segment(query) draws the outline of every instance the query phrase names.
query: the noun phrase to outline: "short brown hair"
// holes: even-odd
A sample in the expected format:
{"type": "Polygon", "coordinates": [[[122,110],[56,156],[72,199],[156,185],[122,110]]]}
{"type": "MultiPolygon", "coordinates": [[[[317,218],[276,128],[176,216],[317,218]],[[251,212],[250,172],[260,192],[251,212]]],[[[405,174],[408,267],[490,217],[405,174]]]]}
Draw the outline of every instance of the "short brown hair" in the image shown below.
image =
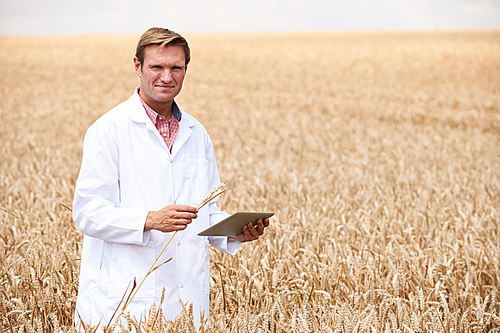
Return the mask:
{"type": "Polygon", "coordinates": [[[190,58],[190,50],[186,39],[179,34],[171,30],[163,28],[155,27],[149,29],[143,33],[138,42],[135,55],[139,61],[142,67],[143,64],[145,51],[147,46],[152,45],[159,45],[158,52],[164,47],[168,45],[169,46],[182,46],[184,50],[185,56],[185,64],[188,65],[190,58]]]}

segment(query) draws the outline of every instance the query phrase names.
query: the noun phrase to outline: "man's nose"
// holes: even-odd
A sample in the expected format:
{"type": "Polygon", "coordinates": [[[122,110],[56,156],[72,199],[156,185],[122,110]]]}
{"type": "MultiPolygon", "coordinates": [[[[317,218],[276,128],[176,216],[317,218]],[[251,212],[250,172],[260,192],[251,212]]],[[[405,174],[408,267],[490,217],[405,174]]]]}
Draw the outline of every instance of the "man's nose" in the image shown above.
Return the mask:
{"type": "Polygon", "coordinates": [[[172,73],[170,69],[165,69],[162,73],[161,78],[163,81],[168,82],[172,80],[172,73]]]}

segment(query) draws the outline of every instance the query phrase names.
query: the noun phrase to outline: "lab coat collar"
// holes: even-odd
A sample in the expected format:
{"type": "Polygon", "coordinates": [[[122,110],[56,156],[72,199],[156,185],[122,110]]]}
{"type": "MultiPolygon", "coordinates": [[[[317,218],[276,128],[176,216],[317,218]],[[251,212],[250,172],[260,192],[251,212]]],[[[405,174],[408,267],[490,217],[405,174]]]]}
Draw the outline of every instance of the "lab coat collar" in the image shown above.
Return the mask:
{"type": "MultiPolygon", "coordinates": [[[[168,151],[167,147],[153,123],[149,119],[139,98],[139,96],[135,91],[134,94],[126,101],[125,106],[129,114],[132,121],[139,123],[144,123],[147,129],[155,133],[157,137],[164,145],[166,150],[168,151]]],[[[171,155],[172,160],[190,136],[192,132],[191,127],[195,126],[196,122],[184,112],[181,110],[183,116],[179,124],[179,131],[173,145],[171,155]]]]}

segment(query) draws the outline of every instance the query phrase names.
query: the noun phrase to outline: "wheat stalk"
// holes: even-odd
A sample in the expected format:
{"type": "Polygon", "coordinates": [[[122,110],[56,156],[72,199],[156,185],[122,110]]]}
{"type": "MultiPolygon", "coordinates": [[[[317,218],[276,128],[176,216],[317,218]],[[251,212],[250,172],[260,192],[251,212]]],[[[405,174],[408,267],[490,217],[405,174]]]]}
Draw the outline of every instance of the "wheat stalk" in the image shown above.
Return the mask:
{"type": "Polygon", "coordinates": [[[18,219],[20,219],[20,217],[9,211],[2,207],[1,206],[1,210],[2,210],[8,214],[18,219]]]}
{"type": "MultiPolygon", "coordinates": [[[[175,231],[167,242],[162,249],[145,275],[137,287],[132,289],[120,312],[116,318],[114,322],[116,322],[123,313],[127,307],[131,302],[147,277],[158,268],[171,260],[173,258],[170,258],[164,262],[156,266],[155,265],[161,256],[164,251],[167,247],[178,231],[175,231]]],[[[209,202],[229,189],[225,182],[223,182],[216,187],[206,196],[202,200],[196,207],[198,211],[209,202]]],[[[110,323],[112,319],[111,317],[110,323]]]]}

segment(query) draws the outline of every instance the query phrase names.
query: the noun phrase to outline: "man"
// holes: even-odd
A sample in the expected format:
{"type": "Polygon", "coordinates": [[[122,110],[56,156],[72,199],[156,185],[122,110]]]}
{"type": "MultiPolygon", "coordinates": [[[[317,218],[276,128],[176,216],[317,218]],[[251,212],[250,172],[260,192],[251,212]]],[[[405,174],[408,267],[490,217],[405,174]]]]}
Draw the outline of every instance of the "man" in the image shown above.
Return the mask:
{"type": "Polygon", "coordinates": [[[82,164],[75,189],[73,219],[84,234],[79,291],[75,316],[77,324],[81,321],[86,325],[108,324],[130,282],[135,278],[140,282],[174,231],[179,231],[164,252],[159,262],[174,258],[148,276],[126,311],[138,319],[154,304],[159,305],[163,287],[165,291],[163,311],[167,319],[174,319],[181,310],[179,300],[193,303],[195,318],[199,325],[199,313],[208,316],[210,272],[208,244],[233,255],[243,242],[256,240],[270,223],[268,219],[258,220],[256,227],[249,223],[238,237],[199,237],[198,233],[226,217],[219,209],[215,200],[198,211],[195,207],[220,181],[211,139],[202,125],[190,115],[180,109],[174,100],[181,89],[190,59],[190,51],[186,39],[169,29],[151,28],[140,37],[134,59],[135,70],[140,79],[140,85],[130,98],[105,114],[89,127],[84,140],[82,164]]]}

